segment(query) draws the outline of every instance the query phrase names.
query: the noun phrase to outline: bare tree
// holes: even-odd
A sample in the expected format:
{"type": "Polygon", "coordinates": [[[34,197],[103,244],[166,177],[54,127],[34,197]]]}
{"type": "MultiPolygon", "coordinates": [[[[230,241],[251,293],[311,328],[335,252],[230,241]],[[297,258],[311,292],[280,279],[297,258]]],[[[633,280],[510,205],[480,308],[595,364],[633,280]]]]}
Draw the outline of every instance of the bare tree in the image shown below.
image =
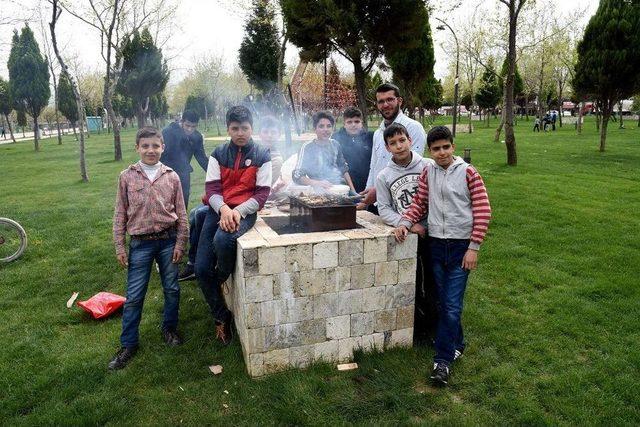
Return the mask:
{"type": "Polygon", "coordinates": [[[120,124],[113,107],[113,98],[122,67],[122,41],[141,28],[152,19],[157,24],[168,19],[175,9],[168,6],[170,0],[88,0],[84,8],[69,4],[59,4],[70,14],[99,32],[101,40],[101,55],[105,64],[105,73],[103,97],[103,103],[113,130],[114,140],[114,158],[117,162],[122,160],[120,124]]]}
{"type": "Polygon", "coordinates": [[[54,51],[62,70],[61,72],[66,73],[70,81],[76,102],[80,123],[79,130],[80,168],[81,178],[83,182],[88,182],[89,179],[86,167],[84,132],[84,125],[86,121],[86,117],[84,113],[84,108],[78,87],[65,62],[58,48],[55,30],[57,22],[62,12],[62,9],[59,5],[58,0],[50,0],[52,5],[52,18],[49,26],[51,34],[51,39],[54,51]]]}
{"type": "Polygon", "coordinates": [[[51,53],[50,41],[44,26],[44,18],[42,15],[42,9],[39,9],[41,34],[43,39],[43,43],[45,55],[53,83],[54,93],[54,101],[55,119],[57,130],[58,145],[62,145],[62,135],[60,125],[60,119],[58,107],[58,97],[57,74],[56,76],[57,67],[54,66],[54,62],[51,53]]]}

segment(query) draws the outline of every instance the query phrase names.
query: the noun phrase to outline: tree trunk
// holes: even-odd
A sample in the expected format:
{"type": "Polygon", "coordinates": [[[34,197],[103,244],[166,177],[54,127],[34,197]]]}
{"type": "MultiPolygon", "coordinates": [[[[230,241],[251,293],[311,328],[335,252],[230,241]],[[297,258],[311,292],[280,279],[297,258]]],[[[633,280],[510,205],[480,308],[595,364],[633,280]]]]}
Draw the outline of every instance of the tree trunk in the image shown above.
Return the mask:
{"type": "Polygon", "coordinates": [[[280,47],[278,63],[277,76],[277,86],[279,91],[284,92],[283,79],[285,65],[284,62],[286,49],[286,45],[288,41],[288,33],[285,31],[283,31],[283,39],[280,47]]]}
{"type": "Polygon", "coordinates": [[[34,114],[34,145],[35,151],[39,151],[39,138],[38,125],[37,114],[34,114]]]}
{"type": "Polygon", "coordinates": [[[581,135],[582,131],[583,111],[583,102],[580,102],[579,105],[578,120],[576,128],[578,135],[581,135]]]}
{"type": "Polygon", "coordinates": [[[121,137],[120,136],[120,124],[116,117],[113,107],[112,100],[110,85],[108,83],[105,78],[105,84],[104,86],[105,90],[103,98],[103,102],[108,114],[109,119],[111,122],[113,127],[114,147],[114,161],[122,161],[121,137]]]}
{"type": "MultiPolygon", "coordinates": [[[[365,82],[366,74],[359,59],[354,62],[354,72],[355,84],[357,93],[357,97],[358,107],[362,112],[365,117],[368,115],[368,110],[366,100],[366,87],[365,82]]],[[[368,129],[367,123],[365,120],[364,127],[366,129],[368,129]]]]}
{"type": "Polygon", "coordinates": [[[515,77],[516,55],[516,36],[518,12],[515,5],[514,1],[511,1],[509,7],[509,26],[508,61],[508,72],[505,84],[506,88],[505,99],[505,107],[503,111],[503,115],[505,123],[505,141],[507,152],[507,164],[510,166],[517,166],[517,160],[516,142],[513,123],[513,113],[514,91],[515,77]]]}
{"type": "Polygon", "coordinates": [[[56,118],[57,130],[58,141],[58,145],[62,145],[62,137],[60,125],[59,114],[57,108],[55,114],[56,118]]]}
{"type": "Polygon", "coordinates": [[[78,136],[76,130],[76,123],[74,122],[73,121],[72,125],[74,136],[76,141],[78,141],[78,136]]]}
{"type": "MultiPolygon", "coordinates": [[[[5,115],[6,122],[10,133],[11,138],[14,144],[16,141],[14,133],[12,127],[11,122],[8,115],[5,115]]],[[[639,125],[640,127],[640,123],[639,121],[639,125]]]]}
{"type": "Polygon", "coordinates": [[[601,128],[600,123],[600,111],[596,112],[596,130],[599,131],[600,131],[601,128]]]}
{"type": "Polygon", "coordinates": [[[619,129],[624,129],[623,118],[622,109],[623,111],[622,100],[619,101],[619,106],[618,110],[619,114],[619,129]]]}
{"type": "Polygon", "coordinates": [[[612,107],[605,107],[602,116],[602,123],[600,127],[600,144],[599,151],[604,153],[605,149],[606,137],[608,124],[611,113],[612,107]]]}
{"type": "Polygon", "coordinates": [[[469,111],[469,126],[468,133],[471,134],[473,133],[472,120],[472,113],[473,105],[472,107],[469,111]]]}
{"type": "Polygon", "coordinates": [[[505,123],[505,114],[506,108],[504,104],[503,105],[503,106],[501,114],[501,119],[499,124],[496,130],[494,138],[494,142],[496,142],[496,143],[500,141],[500,137],[502,130],[503,127],[505,123]]]}

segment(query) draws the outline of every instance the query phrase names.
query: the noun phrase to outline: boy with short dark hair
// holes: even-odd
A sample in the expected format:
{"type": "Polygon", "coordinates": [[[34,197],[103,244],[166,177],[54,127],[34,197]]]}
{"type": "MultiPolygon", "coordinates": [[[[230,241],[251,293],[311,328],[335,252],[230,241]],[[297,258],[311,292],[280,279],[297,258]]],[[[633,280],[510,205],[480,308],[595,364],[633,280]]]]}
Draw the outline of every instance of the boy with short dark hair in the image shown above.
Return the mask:
{"type": "Polygon", "coordinates": [[[394,232],[398,240],[403,241],[411,226],[423,218],[428,206],[428,225],[433,272],[438,290],[440,307],[435,346],[436,350],[431,380],[440,385],[447,385],[449,377],[451,363],[464,352],[464,344],[461,320],[463,300],[469,273],[477,267],[478,251],[486,234],[491,215],[491,209],[484,182],[474,167],[466,163],[460,157],[454,156],[455,146],[450,130],[444,126],[436,126],[427,135],[428,149],[435,163],[427,165],[420,176],[418,192],[394,232]]]}
{"type": "MultiPolygon", "coordinates": [[[[392,123],[384,131],[385,148],[392,156],[388,164],[376,178],[376,190],[379,215],[386,224],[393,227],[397,227],[418,189],[418,179],[424,168],[429,163],[433,163],[432,159],[426,159],[411,150],[412,141],[407,130],[402,124],[392,123]]],[[[418,235],[415,314],[414,329],[415,341],[432,342],[437,322],[437,296],[431,268],[430,254],[428,245],[426,224],[427,220],[426,216],[411,226],[410,230],[418,235]]]]}
{"type": "Polygon", "coordinates": [[[138,131],[136,137],[136,150],[140,156],[140,161],[120,173],[113,225],[113,231],[117,259],[122,266],[128,269],[126,297],[122,318],[121,348],[109,364],[109,369],[122,369],[137,352],[142,309],[154,260],[158,266],[165,299],[162,332],[164,341],[171,346],[182,344],[182,340],[177,331],[180,291],[177,279],[178,273],[178,263],[184,251],[188,235],[186,212],[180,181],[177,173],[159,161],[164,148],[161,131],[151,127],[145,127],[138,131]],[[130,235],[128,257],[125,248],[126,233],[130,235]]]}
{"type": "Polygon", "coordinates": [[[366,188],[373,143],[373,132],[364,129],[364,120],[362,112],[358,108],[352,107],[347,107],[343,113],[344,127],[333,134],[332,139],[338,141],[342,149],[344,158],[349,167],[349,173],[353,182],[356,192],[361,192],[366,188]]]}
{"type": "Polygon", "coordinates": [[[231,313],[226,306],[221,291],[221,286],[233,272],[236,259],[236,240],[253,226],[256,220],[258,210],[262,208],[269,195],[272,178],[272,172],[269,150],[255,143],[251,137],[253,121],[251,113],[245,106],[234,106],[229,109],[226,116],[227,130],[230,137],[230,141],[216,148],[210,156],[205,185],[206,199],[210,207],[205,218],[198,244],[195,266],[195,274],[215,321],[215,338],[225,345],[231,342],[233,330],[231,313]]]}

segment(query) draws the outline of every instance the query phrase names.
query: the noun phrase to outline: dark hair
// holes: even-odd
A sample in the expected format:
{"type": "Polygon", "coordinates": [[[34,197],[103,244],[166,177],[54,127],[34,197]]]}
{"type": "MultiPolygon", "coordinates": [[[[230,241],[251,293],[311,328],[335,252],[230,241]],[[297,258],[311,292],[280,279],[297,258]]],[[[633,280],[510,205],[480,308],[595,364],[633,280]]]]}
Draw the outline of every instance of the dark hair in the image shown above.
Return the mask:
{"type": "Polygon", "coordinates": [[[226,124],[229,128],[230,123],[234,122],[241,123],[248,122],[253,127],[253,120],[251,112],[247,107],[243,106],[233,106],[227,111],[226,116],[226,124]]]}
{"type": "Polygon", "coordinates": [[[385,144],[386,146],[388,143],[388,139],[396,135],[403,134],[410,139],[410,136],[405,126],[399,123],[394,122],[384,129],[383,136],[385,144]]]}
{"type": "Polygon", "coordinates": [[[199,118],[198,114],[194,111],[189,109],[190,110],[185,110],[182,115],[182,121],[188,121],[192,123],[196,123],[197,124],[199,120],[199,118]]]}
{"type": "Polygon", "coordinates": [[[448,127],[440,125],[434,127],[428,132],[427,137],[427,142],[428,148],[435,142],[441,140],[447,140],[454,144],[453,136],[451,132],[448,127]]]}
{"type": "Polygon", "coordinates": [[[376,90],[376,94],[378,93],[382,93],[390,91],[394,91],[394,95],[397,97],[400,97],[400,92],[398,86],[395,85],[391,83],[384,83],[380,85],[379,85],[376,90]]]}
{"type": "Polygon", "coordinates": [[[358,108],[351,106],[345,109],[343,113],[343,117],[344,119],[357,117],[362,118],[363,116],[362,112],[358,108]]]}
{"type": "Polygon", "coordinates": [[[315,113],[312,117],[313,127],[315,129],[321,119],[326,119],[330,121],[332,125],[332,127],[335,123],[335,119],[332,114],[328,111],[320,111],[315,113]]]}
{"type": "Polygon", "coordinates": [[[157,137],[162,143],[163,141],[162,133],[158,129],[154,127],[148,126],[141,128],[137,131],[136,136],[136,146],[139,145],[139,139],[157,137]]]}
{"type": "Polygon", "coordinates": [[[280,130],[280,121],[275,117],[271,115],[268,115],[261,117],[259,124],[261,130],[268,128],[271,128],[280,130]]]}

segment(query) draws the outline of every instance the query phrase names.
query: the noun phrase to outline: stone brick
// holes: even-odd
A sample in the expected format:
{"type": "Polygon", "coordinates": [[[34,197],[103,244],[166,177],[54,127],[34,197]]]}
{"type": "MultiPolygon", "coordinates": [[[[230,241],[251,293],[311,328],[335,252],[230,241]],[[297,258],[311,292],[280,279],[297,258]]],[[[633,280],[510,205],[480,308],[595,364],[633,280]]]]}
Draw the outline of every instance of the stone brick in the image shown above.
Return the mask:
{"type": "Polygon", "coordinates": [[[313,259],[312,244],[305,244],[303,245],[295,245],[286,247],[285,253],[286,255],[286,271],[291,272],[310,270],[313,268],[313,259]]]}
{"type": "Polygon", "coordinates": [[[380,287],[368,288],[362,290],[363,294],[362,301],[362,311],[366,312],[373,311],[381,310],[385,308],[385,295],[386,297],[385,287],[381,286],[380,287]]]}
{"type": "Polygon", "coordinates": [[[375,264],[375,286],[380,286],[396,284],[398,281],[398,261],[391,261],[389,262],[380,262],[375,264]]]}
{"type": "Polygon", "coordinates": [[[364,242],[364,263],[373,263],[378,262],[387,261],[387,250],[388,248],[387,237],[381,237],[373,239],[366,239],[364,242]]]}
{"type": "Polygon", "coordinates": [[[255,329],[247,329],[247,353],[254,353],[261,352],[265,350],[265,328],[259,328],[255,329]]]}
{"type": "Polygon", "coordinates": [[[299,278],[298,289],[294,289],[294,296],[307,296],[320,294],[324,292],[326,284],[326,269],[302,271],[301,270],[299,278]]]}
{"type": "Polygon", "coordinates": [[[262,326],[261,307],[261,303],[249,303],[245,305],[246,327],[250,329],[257,328],[262,326]]]}
{"type": "Polygon", "coordinates": [[[325,320],[312,320],[308,321],[277,325],[265,328],[265,349],[269,350],[281,348],[286,348],[324,341],[326,335],[325,320]]]}
{"type": "Polygon", "coordinates": [[[312,344],[322,342],[326,339],[326,323],[325,319],[315,319],[311,320],[300,322],[300,328],[303,339],[302,338],[303,344],[312,344]]]}
{"type": "Polygon", "coordinates": [[[396,328],[399,329],[412,328],[414,325],[415,305],[408,305],[410,306],[400,307],[397,309],[397,313],[396,328]]]}
{"type": "Polygon", "coordinates": [[[387,310],[381,310],[374,313],[375,318],[374,321],[374,332],[383,332],[396,329],[396,309],[389,309],[387,310]]]}
{"type": "Polygon", "coordinates": [[[269,326],[281,324],[286,322],[286,317],[287,313],[286,306],[286,301],[282,300],[272,300],[268,301],[265,301],[260,304],[261,308],[261,320],[262,326],[269,326]]]}
{"type": "Polygon", "coordinates": [[[296,272],[286,272],[282,273],[273,275],[274,281],[273,289],[274,294],[274,298],[289,299],[295,297],[296,289],[300,289],[300,273],[296,272]]]}
{"type": "Polygon", "coordinates": [[[325,242],[321,243],[313,244],[313,268],[316,269],[334,267],[338,267],[338,242],[325,242]]]}
{"type": "Polygon", "coordinates": [[[417,234],[410,233],[407,237],[404,242],[400,243],[396,241],[394,236],[390,236],[387,238],[387,242],[388,260],[396,260],[412,258],[416,258],[417,246],[417,234]]]}
{"type": "Polygon", "coordinates": [[[367,335],[361,337],[361,347],[364,352],[371,352],[375,351],[379,352],[384,349],[384,333],[374,333],[367,335]]]}
{"type": "Polygon", "coordinates": [[[338,362],[347,362],[353,360],[353,352],[361,347],[361,337],[351,337],[347,338],[338,340],[338,362]]]}
{"type": "Polygon", "coordinates": [[[355,290],[352,290],[340,292],[338,294],[338,302],[337,315],[343,315],[348,314],[357,313],[362,311],[363,299],[363,289],[359,289],[355,290]]]}
{"type": "Polygon", "coordinates": [[[249,354],[249,372],[252,377],[258,377],[264,375],[264,358],[263,353],[258,353],[254,354],[249,354]]]}
{"type": "Polygon", "coordinates": [[[365,264],[351,267],[351,289],[360,289],[370,287],[374,285],[374,264],[365,264]]]}
{"type": "Polygon", "coordinates": [[[335,293],[325,293],[327,294],[315,295],[313,303],[313,313],[315,319],[334,317],[338,314],[338,300],[339,294],[335,293]]]}
{"type": "Polygon", "coordinates": [[[245,293],[247,302],[260,302],[273,299],[273,280],[272,276],[253,276],[246,279],[245,286],[245,293]]]}
{"type": "Polygon", "coordinates": [[[314,360],[320,360],[328,362],[333,362],[337,361],[338,357],[339,349],[338,344],[339,344],[338,340],[333,340],[314,344],[314,360]]]}
{"type": "Polygon", "coordinates": [[[417,260],[414,256],[414,258],[404,259],[398,261],[398,283],[404,284],[405,283],[414,283],[415,285],[416,275],[417,260]]]}
{"type": "Polygon", "coordinates": [[[286,322],[290,323],[313,319],[313,301],[311,297],[302,297],[298,298],[294,298],[286,300],[286,305],[287,311],[286,322]]]}
{"type": "Polygon", "coordinates": [[[304,345],[290,348],[290,362],[291,366],[298,368],[303,368],[309,366],[313,362],[314,358],[314,353],[315,349],[314,345],[304,345]]]}
{"type": "Polygon", "coordinates": [[[265,373],[270,373],[280,371],[286,369],[289,365],[289,354],[290,350],[288,348],[282,349],[269,351],[264,353],[264,361],[263,365],[265,373]]]}
{"type": "Polygon", "coordinates": [[[244,267],[244,273],[245,277],[249,277],[254,276],[259,274],[258,257],[258,249],[248,249],[242,251],[243,255],[244,267]]]}
{"type": "Polygon", "coordinates": [[[349,289],[351,285],[350,283],[351,279],[351,267],[338,267],[334,268],[330,268],[326,269],[326,281],[325,292],[337,292],[344,291],[349,289]]]}
{"type": "Polygon", "coordinates": [[[346,338],[350,336],[350,315],[344,315],[342,316],[332,317],[326,319],[326,335],[327,339],[337,339],[346,338]]]}
{"type": "Polygon", "coordinates": [[[269,248],[258,248],[259,270],[259,274],[275,274],[285,272],[285,247],[271,247],[269,248]]]}
{"type": "Polygon", "coordinates": [[[340,266],[346,266],[359,265],[363,263],[363,240],[360,239],[356,240],[348,240],[339,242],[339,256],[338,261],[340,266]]]}
{"type": "Polygon", "coordinates": [[[374,327],[374,318],[373,313],[356,313],[351,315],[351,337],[361,336],[373,333],[374,327]]]}
{"type": "Polygon", "coordinates": [[[411,284],[400,284],[393,286],[393,308],[404,307],[415,303],[415,284],[409,283],[411,284]]]}
{"type": "Polygon", "coordinates": [[[413,343],[413,328],[406,328],[392,331],[391,334],[390,347],[411,347],[413,343]]]}

